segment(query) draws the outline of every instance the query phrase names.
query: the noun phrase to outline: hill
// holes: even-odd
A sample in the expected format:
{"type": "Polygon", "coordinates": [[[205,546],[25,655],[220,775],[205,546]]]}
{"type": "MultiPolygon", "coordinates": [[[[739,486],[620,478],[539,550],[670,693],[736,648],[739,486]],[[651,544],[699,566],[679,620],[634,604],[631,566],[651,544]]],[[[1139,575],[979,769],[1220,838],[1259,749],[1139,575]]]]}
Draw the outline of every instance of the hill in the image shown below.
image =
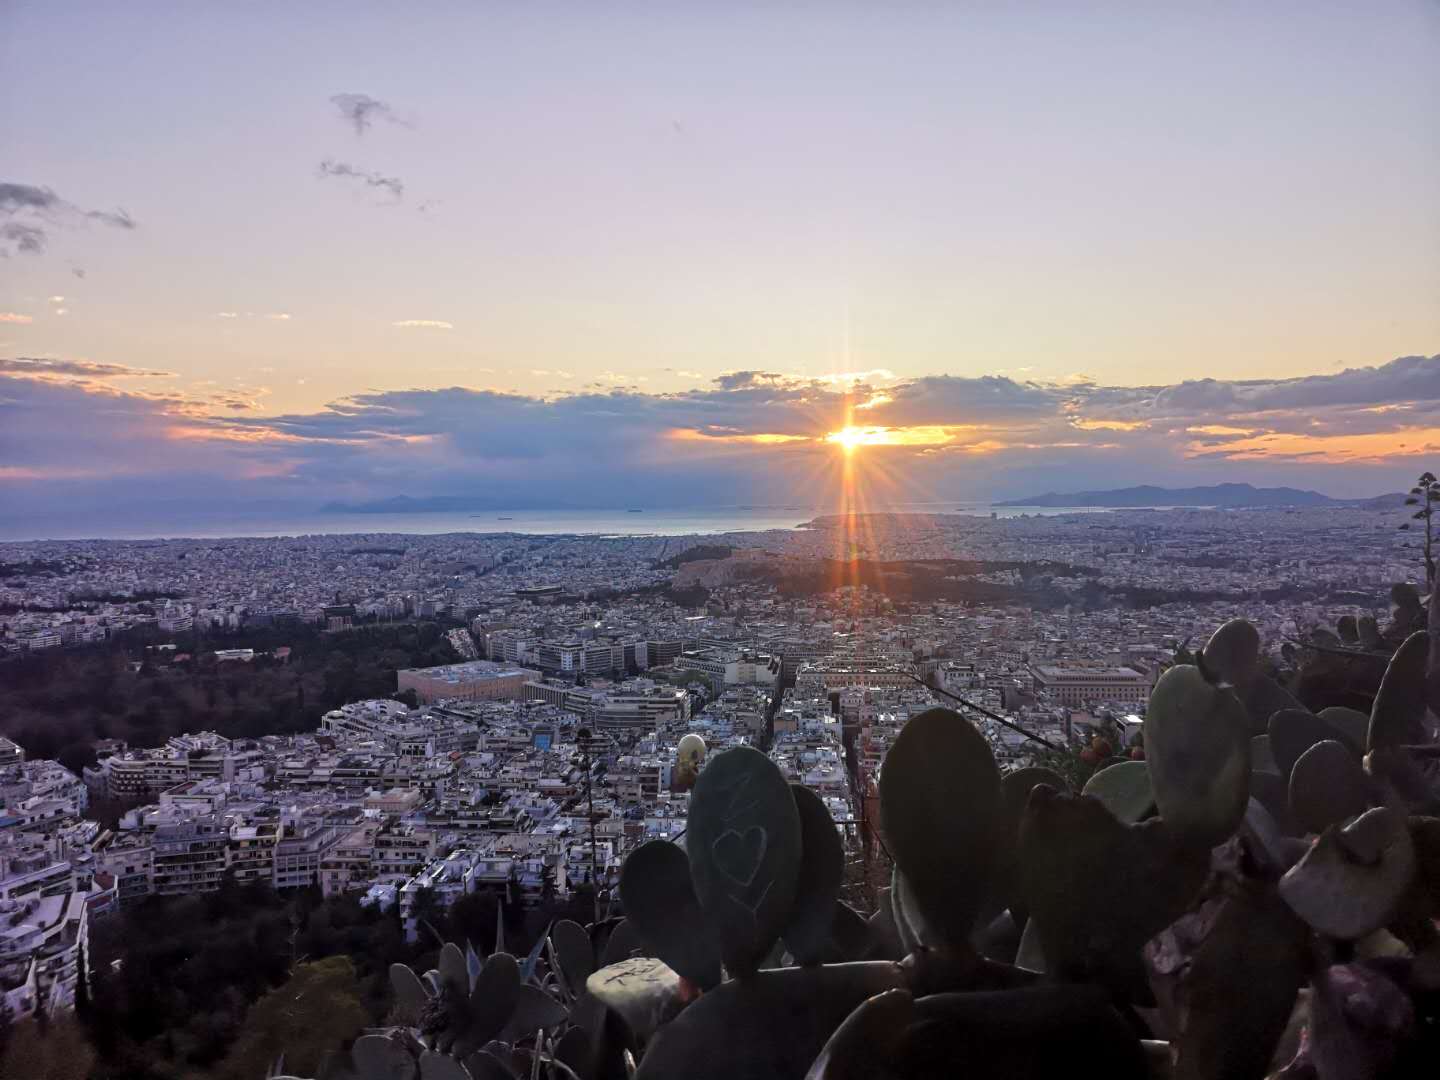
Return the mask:
{"type": "Polygon", "coordinates": [[[1179,488],[1144,485],[1119,489],[1065,493],[1048,493],[1021,499],[997,502],[996,506],[1017,507],[1137,507],[1160,506],[1249,507],[1284,506],[1318,506],[1342,504],[1357,501],[1335,499],[1315,491],[1284,487],[1257,488],[1247,483],[1225,483],[1216,485],[1179,488]]]}

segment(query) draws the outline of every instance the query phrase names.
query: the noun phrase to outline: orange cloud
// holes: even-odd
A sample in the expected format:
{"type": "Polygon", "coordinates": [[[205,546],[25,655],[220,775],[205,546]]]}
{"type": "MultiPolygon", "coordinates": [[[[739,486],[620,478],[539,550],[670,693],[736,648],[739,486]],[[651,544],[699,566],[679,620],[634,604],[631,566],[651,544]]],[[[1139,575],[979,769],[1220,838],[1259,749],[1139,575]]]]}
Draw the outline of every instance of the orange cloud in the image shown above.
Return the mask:
{"type": "Polygon", "coordinates": [[[771,445],[811,441],[810,436],[776,433],[759,433],[753,434],[731,433],[722,433],[712,434],[695,428],[675,428],[667,432],[667,438],[682,441],[701,441],[709,443],[721,443],[771,445]]]}
{"type": "Polygon", "coordinates": [[[1187,427],[1186,432],[1190,434],[1214,436],[1249,436],[1255,433],[1253,429],[1242,428],[1225,425],[1217,424],[1215,425],[1203,425],[1187,427]]]}
{"type": "Polygon", "coordinates": [[[1146,421],[1092,420],[1071,420],[1071,426],[1078,429],[1085,430],[1131,431],[1146,428],[1146,421]]]}
{"type": "Polygon", "coordinates": [[[1327,436],[1278,432],[1259,435],[1223,443],[1192,442],[1185,449],[1191,456],[1217,453],[1231,460],[1254,460],[1302,458],[1308,462],[1335,464],[1382,463],[1426,453],[1440,452],[1440,428],[1409,427],[1388,432],[1331,435],[1327,436]]]}

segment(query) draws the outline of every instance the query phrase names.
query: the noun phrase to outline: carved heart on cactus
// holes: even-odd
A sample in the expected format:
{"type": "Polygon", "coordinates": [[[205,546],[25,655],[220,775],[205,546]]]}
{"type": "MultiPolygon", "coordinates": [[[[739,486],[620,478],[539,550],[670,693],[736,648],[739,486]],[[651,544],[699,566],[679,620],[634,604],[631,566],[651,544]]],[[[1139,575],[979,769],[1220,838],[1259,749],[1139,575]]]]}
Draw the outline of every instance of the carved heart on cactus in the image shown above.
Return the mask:
{"type": "Polygon", "coordinates": [[[753,882],[762,864],[767,849],[768,839],[764,828],[757,825],[744,830],[728,829],[721,833],[712,844],[712,852],[715,864],[722,874],[742,887],[749,887],[753,882]]]}

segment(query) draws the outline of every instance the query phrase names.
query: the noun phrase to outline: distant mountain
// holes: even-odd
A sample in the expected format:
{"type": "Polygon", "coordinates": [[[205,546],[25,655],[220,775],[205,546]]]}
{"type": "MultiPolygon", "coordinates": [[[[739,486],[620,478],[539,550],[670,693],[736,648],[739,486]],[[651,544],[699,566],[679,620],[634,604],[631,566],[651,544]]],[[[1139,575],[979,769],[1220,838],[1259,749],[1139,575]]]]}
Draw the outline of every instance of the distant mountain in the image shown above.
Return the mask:
{"type": "Polygon", "coordinates": [[[1110,490],[1046,494],[994,504],[1009,507],[1103,507],[1114,508],[1159,506],[1222,507],[1320,506],[1353,503],[1361,501],[1335,499],[1315,491],[1289,488],[1257,488],[1247,483],[1226,483],[1217,485],[1182,488],[1167,488],[1149,485],[1110,490]]]}

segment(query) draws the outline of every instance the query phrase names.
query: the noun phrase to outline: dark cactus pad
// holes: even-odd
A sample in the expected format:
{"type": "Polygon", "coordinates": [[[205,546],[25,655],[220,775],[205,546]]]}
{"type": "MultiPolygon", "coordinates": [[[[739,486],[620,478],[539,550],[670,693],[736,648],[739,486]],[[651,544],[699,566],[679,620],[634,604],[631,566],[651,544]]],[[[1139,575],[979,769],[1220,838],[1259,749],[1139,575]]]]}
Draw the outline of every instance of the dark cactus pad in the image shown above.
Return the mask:
{"type": "Polygon", "coordinates": [[[594,948],[587,932],[577,923],[569,919],[557,922],[549,934],[566,985],[573,996],[578,996],[583,992],[585,981],[595,968],[594,948]]]}
{"type": "Polygon", "coordinates": [[[1081,794],[1096,798],[1121,822],[1129,824],[1148,818],[1155,808],[1155,802],[1146,761],[1124,761],[1094,774],[1086,784],[1081,794]]]}
{"type": "Polygon", "coordinates": [[[611,928],[600,958],[600,966],[606,966],[639,954],[643,951],[644,945],[630,920],[626,918],[618,921],[611,928]]]}
{"type": "Polygon", "coordinates": [[[1251,740],[1251,766],[1252,772],[1265,772],[1279,776],[1279,768],[1271,751],[1268,734],[1254,736],[1251,740]]]}
{"type": "Polygon", "coordinates": [[[698,999],[656,1033],[641,1061],[635,1080],[737,1080],[741,1078],[801,1080],[829,1037],[853,1010],[869,997],[906,985],[899,964],[879,961],[760,971],[751,979],[729,981],[698,999]]]}
{"type": "Polygon", "coordinates": [[[1364,648],[1372,650],[1380,649],[1383,645],[1383,640],[1380,633],[1377,620],[1372,616],[1360,616],[1357,622],[1357,632],[1360,645],[1364,648]]]}
{"type": "Polygon", "coordinates": [[[1260,657],[1260,636],[1254,625],[1243,619],[1234,619],[1222,625],[1210,637],[1201,654],[1204,667],[1209,674],[1233,686],[1247,686],[1258,673],[1260,657]]]}
{"type": "Polygon", "coordinates": [[[1182,913],[1205,879],[1209,863],[1209,850],[1179,847],[1160,819],[1125,826],[1096,800],[1081,796],[1063,796],[1044,786],[1034,789],[1021,828],[1021,876],[1033,926],[1037,925],[1048,973],[1062,981],[1096,981],[1118,995],[1142,1002],[1150,997],[1140,960],[1142,944],[1182,913]]]}
{"type": "Polygon", "coordinates": [[[880,783],[881,825],[890,852],[907,879],[924,920],[952,944],[966,941],[979,913],[994,860],[995,846],[1002,817],[999,774],[989,745],[970,723],[953,711],[933,708],[911,719],[896,738],[884,762],[880,783]]]}
{"type": "Polygon", "coordinates": [[[1280,776],[1286,783],[1299,757],[1315,744],[1327,740],[1346,741],[1343,733],[1331,723],[1304,709],[1284,709],[1271,716],[1269,727],[1269,746],[1280,776]]]}
{"type": "Polygon", "coordinates": [[[988,898],[981,914],[982,919],[992,917],[1008,907],[1020,922],[1024,922],[1026,914],[1018,885],[1018,838],[1020,824],[1030,792],[1036,785],[1045,784],[1060,792],[1068,790],[1068,783],[1056,771],[1040,766],[1030,766],[1006,772],[1001,779],[1002,819],[997,837],[988,898]]]}
{"type": "Polygon", "coordinates": [[[897,988],[866,999],[852,1012],[830,1037],[806,1075],[806,1080],[885,1080],[896,1075],[894,1071],[899,1044],[913,1016],[913,998],[909,991],[897,988]]]}
{"type": "Polygon", "coordinates": [[[1320,710],[1317,715],[1334,729],[1339,732],[1345,742],[1358,754],[1363,754],[1367,739],[1369,716],[1355,709],[1342,706],[1332,706],[1320,710]]]}
{"type": "Polygon", "coordinates": [[[1176,1030],[1174,1045],[1178,1053],[1173,1075],[1180,1078],[1260,1077],[1266,1075],[1274,1046],[1289,1020],[1308,967],[1307,928],[1271,890],[1251,885],[1205,904],[1177,920],[1146,947],[1157,995],[1176,1030]]]}
{"type": "Polygon", "coordinates": [[[830,949],[839,961],[856,961],[868,958],[874,944],[867,919],[853,908],[842,901],[835,901],[830,933],[830,949]]]}
{"type": "Polygon", "coordinates": [[[1369,808],[1369,784],[1358,759],[1348,747],[1336,740],[1325,740],[1310,747],[1295,764],[1289,782],[1289,800],[1295,823],[1306,832],[1319,833],[1327,827],[1363,813],[1369,808]]]}
{"type": "Polygon", "coordinates": [[[1354,615],[1345,615],[1338,620],[1336,629],[1339,637],[1346,645],[1354,645],[1359,643],[1359,634],[1357,620],[1354,615]]]}
{"type": "Polygon", "coordinates": [[[844,853],[835,822],[819,796],[803,785],[791,785],[801,826],[802,852],[794,905],[782,933],[785,946],[797,963],[805,965],[823,962],[835,917],[835,910],[844,871],[844,853]]]}
{"type": "Polygon", "coordinates": [[[1279,891],[1284,900],[1306,922],[1320,933],[1344,940],[1356,940],[1385,925],[1397,910],[1416,873],[1416,857],[1406,818],[1385,806],[1368,811],[1343,829],[1333,826],[1325,830],[1306,854],[1280,880],[1279,891]]]}
{"type": "Polygon", "coordinates": [[[465,1034],[465,1041],[478,1046],[497,1036],[513,1013],[520,994],[521,984],[518,964],[514,957],[506,953],[493,953],[485,962],[470,992],[469,1001],[469,1024],[465,1034]]]}
{"type": "Polygon", "coordinates": [[[1144,724],[1146,758],[1159,814],[1179,838],[1197,846],[1210,847],[1226,839],[1242,820],[1248,799],[1250,767],[1249,722],[1235,693],[1207,681],[1197,667],[1178,665],[1165,672],[1151,694],[1144,724]]]}
{"type": "Polygon", "coordinates": [[[1366,750],[1427,742],[1424,720],[1427,707],[1425,678],[1429,641],[1429,633],[1421,629],[1410,635],[1391,658],[1374,701],[1368,732],[1366,750]]]}
{"type": "Polygon", "coordinates": [[[671,842],[656,839],[641,845],[629,854],[622,868],[619,889],[629,925],[639,937],[648,952],[705,990],[719,984],[721,973],[719,947],[696,898],[687,853],[671,842]]]}
{"type": "Polygon", "coordinates": [[[1283,834],[1289,836],[1297,835],[1300,830],[1295,826],[1289,805],[1288,785],[1284,779],[1275,773],[1261,772],[1252,772],[1250,779],[1250,793],[1252,798],[1258,801],[1271,816],[1283,834]]]}
{"type": "Polygon", "coordinates": [[[1250,735],[1258,735],[1267,733],[1269,719],[1278,711],[1289,708],[1302,709],[1302,703],[1267,674],[1259,674],[1245,687],[1236,690],[1250,720],[1250,735]]]}
{"type": "Polygon", "coordinates": [[[1058,1077],[1081,1074],[1115,1080],[1144,1080],[1148,1074],[1139,1039],[1100,988],[1081,986],[1038,986],[1020,989],[931,995],[915,1001],[915,1022],[907,1028],[894,1064],[897,1077],[963,1077],[967,1080],[1010,1080],[1020,1077],[1058,1077]]]}
{"type": "Polygon", "coordinates": [[[715,929],[725,966],[733,976],[752,974],[773,947],[793,907],[802,854],[800,817],[789,784],[768,756],[750,747],[735,747],[713,756],[700,775],[691,798],[687,842],[693,888],[708,921],[715,929]]]}

